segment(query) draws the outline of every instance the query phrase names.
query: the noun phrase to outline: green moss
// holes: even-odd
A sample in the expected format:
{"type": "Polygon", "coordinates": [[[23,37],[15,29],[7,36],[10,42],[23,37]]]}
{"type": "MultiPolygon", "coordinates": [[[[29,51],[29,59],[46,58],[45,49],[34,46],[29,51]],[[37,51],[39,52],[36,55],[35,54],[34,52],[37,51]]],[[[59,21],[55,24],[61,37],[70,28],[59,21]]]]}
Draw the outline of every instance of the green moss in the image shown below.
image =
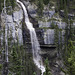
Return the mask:
{"type": "Polygon", "coordinates": [[[52,29],[49,27],[40,27],[40,29],[52,29]]]}
{"type": "Polygon", "coordinates": [[[65,75],[67,74],[67,71],[62,68],[60,68],[63,73],[64,71],[65,75]]]}
{"type": "Polygon", "coordinates": [[[2,64],[0,64],[0,71],[2,68],[2,64]]]}

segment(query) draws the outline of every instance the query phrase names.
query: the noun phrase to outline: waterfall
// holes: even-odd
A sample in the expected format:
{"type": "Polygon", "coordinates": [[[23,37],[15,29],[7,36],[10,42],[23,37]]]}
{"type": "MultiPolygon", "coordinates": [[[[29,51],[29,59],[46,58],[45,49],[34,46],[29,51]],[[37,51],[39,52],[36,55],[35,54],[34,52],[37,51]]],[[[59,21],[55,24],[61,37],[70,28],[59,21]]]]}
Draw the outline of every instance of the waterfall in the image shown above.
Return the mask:
{"type": "Polygon", "coordinates": [[[17,0],[17,4],[18,3],[22,6],[24,13],[25,17],[25,21],[26,25],[30,32],[31,40],[32,46],[33,60],[36,65],[42,72],[42,74],[40,75],[44,75],[43,74],[45,71],[45,67],[43,65],[42,59],[40,55],[39,54],[40,49],[39,42],[38,42],[35,30],[33,27],[33,24],[29,21],[29,17],[28,16],[27,11],[24,5],[21,1],[17,0]]]}
{"type": "Polygon", "coordinates": [[[8,28],[7,23],[7,15],[6,11],[6,7],[5,3],[6,5],[6,0],[4,0],[4,8],[5,20],[5,47],[6,57],[6,61],[8,64],[8,37],[7,32],[8,28]]]}

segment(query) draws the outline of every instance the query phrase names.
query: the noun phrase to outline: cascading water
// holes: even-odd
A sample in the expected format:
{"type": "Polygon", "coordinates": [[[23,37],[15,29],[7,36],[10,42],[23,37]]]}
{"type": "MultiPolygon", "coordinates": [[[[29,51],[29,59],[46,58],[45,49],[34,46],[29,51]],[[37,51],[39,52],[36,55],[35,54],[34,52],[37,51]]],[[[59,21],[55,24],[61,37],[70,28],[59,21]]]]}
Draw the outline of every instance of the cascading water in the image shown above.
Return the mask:
{"type": "Polygon", "coordinates": [[[7,32],[8,28],[7,23],[7,15],[6,11],[6,7],[5,3],[6,5],[6,0],[4,0],[4,8],[5,20],[5,45],[6,57],[6,61],[8,64],[8,40],[7,37],[8,39],[7,32]]]}
{"type": "Polygon", "coordinates": [[[43,65],[42,59],[40,55],[39,56],[40,45],[39,47],[39,42],[38,42],[35,30],[33,27],[32,23],[29,21],[29,17],[28,16],[27,11],[24,5],[21,1],[17,0],[16,1],[20,4],[21,4],[22,7],[24,12],[25,17],[25,21],[26,25],[30,32],[31,40],[32,46],[33,58],[34,62],[38,68],[42,71],[42,75],[43,75],[43,74],[45,71],[45,67],[43,65]]]}

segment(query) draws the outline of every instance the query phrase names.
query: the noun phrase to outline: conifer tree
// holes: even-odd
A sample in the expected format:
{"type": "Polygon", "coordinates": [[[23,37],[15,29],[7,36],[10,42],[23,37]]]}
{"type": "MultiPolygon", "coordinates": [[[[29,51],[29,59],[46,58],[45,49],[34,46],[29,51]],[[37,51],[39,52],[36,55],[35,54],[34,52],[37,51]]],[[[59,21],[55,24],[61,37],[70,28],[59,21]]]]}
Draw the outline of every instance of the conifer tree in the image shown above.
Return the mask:
{"type": "Polygon", "coordinates": [[[44,8],[43,4],[43,0],[38,0],[38,11],[37,11],[39,16],[42,16],[43,14],[43,8],[44,8]]]}
{"type": "Polygon", "coordinates": [[[46,71],[45,71],[44,75],[52,75],[50,71],[49,65],[48,58],[46,58],[45,63],[45,67],[46,71]]]}
{"type": "Polygon", "coordinates": [[[43,0],[44,4],[47,5],[48,4],[50,0],[43,0]]]}
{"type": "Polygon", "coordinates": [[[16,0],[11,0],[12,9],[14,9],[14,8],[16,4],[16,0]]]}

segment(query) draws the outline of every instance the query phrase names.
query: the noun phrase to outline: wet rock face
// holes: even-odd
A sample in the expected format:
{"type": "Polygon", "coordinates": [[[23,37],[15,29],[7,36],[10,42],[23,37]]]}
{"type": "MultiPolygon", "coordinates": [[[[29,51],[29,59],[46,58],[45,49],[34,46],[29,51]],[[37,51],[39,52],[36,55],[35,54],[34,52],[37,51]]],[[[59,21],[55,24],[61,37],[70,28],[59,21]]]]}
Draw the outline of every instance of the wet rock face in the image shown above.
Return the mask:
{"type": "Polygon", "coordinates": [[[32,48],[31,44],[30,33],[27,27],[26,26],[25,21],[24,23],[25,18],[24,20],[25,17],[23,17],[22,24],[22,30],[23,42],[25,49],[28,53],[32,53],[32,48]]]}
{"type": "Polygon", "coordinates": [[[38,40],[41,46],[42,43],[43,44],[44,44],[43,33],[43,29],[36,28],[36,32],[38,40]]]}

